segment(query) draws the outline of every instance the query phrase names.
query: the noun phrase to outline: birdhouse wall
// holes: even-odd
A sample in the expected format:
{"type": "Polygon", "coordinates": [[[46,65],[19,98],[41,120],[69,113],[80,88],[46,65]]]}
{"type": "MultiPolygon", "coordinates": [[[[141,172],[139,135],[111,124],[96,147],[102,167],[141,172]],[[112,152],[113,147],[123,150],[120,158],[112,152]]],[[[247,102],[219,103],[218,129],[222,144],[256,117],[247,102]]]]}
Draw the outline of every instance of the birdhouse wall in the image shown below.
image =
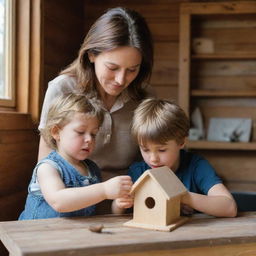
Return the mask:
{"type": "Polygon", "coordinates": [[[140,187],[135,191],[134,212],[133,218],[135,222],[147,224],[158,225],[166,225],[167,216],[167,201],[165,196],[159,185],[154,182],[151,178],[147,178],[141,187],[140,187]]]}
{"type": "Polygon", "coordinates": [[[169,225],[178,219],[179,219],[180,215],[180,196],[178,196],[176,197],[171,199],[167,201],[167,208],[166,221],[167,225],[169,225]]]}

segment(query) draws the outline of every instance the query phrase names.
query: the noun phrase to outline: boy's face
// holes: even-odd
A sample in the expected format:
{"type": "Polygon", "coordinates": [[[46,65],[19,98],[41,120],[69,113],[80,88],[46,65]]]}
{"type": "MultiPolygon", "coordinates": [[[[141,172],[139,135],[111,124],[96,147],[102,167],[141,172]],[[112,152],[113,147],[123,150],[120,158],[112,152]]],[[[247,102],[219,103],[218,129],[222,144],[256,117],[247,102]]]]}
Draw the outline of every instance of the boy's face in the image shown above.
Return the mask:
{"type": "Polygon", "coordinates": [[[151,168],[155,168],[165,166],[169,167],[172,171],[176,171],[179,165],[179,155],[180,151],[184,146],[184,142],[183,144],[179,144],[174,140],[170,140],[164,144],[159,144],[152,142],[148,142],[142,145],[140,143],[140,149],[144,160],[151,168]]]}

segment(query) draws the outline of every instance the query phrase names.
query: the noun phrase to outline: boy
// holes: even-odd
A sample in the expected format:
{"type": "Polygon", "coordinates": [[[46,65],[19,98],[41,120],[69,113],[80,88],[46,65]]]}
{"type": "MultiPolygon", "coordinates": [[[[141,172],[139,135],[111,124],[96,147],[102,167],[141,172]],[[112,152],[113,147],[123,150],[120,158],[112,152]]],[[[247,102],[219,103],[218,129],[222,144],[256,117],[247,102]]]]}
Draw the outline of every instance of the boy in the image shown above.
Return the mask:
{"type": "MultiPolygon", "coordinates": [[[[189,130],[189,121],[184,111],[177,105],[167,100],[151,99],[146,99],[136,108],[133,119],[132,128],[132,133],[139,145],[144,161],[132,164],[129,169],[129,174],[134,182],[148,169],[164,166],[168,166],[177,176],[183,183],[189,192],[181,198],[182,210],[184,214],[191,214],[194,210],[218,217],[235,217],[237,213],[237,209],[236,204],[232,196],[215,172],[213,168],[206,159],[192,153],[184,150],[186,140],[189,130]]],[[[131,207],[131,198],[125,198],[121,199],[117,199],[118,205],[125,207],[131,207]]]]}

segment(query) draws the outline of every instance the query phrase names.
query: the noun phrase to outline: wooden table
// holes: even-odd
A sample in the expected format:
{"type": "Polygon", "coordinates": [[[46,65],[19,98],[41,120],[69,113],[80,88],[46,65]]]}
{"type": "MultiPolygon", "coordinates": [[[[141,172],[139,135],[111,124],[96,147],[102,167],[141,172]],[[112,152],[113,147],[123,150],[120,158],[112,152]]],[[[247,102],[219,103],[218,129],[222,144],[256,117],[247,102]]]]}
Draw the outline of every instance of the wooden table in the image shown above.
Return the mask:
{"type": "Polygon", "coordinates": [[[81,218],[61,218],[41,220],[0,222],[0,238],[12,256],[35,256],[42,255],[47,256],[51,255],[55,256],[118,255],[127,256],[144,255],[185,256],[189,255],[204,256],[235,256],[251,256],[256,255],[256,212],[244,213],[236,218],[216,218],[203,215],[198,215],[191,218],[187,223],[171,232],[155,231],[133,228],[124,227],[122,224],[131,218],[131,216],[123,215],[114,216],[110,215],[81,218]],[[104,224],[104,228],[102,233],[96,233],[92,232],[87,228],[93,224],[104,224]]]}

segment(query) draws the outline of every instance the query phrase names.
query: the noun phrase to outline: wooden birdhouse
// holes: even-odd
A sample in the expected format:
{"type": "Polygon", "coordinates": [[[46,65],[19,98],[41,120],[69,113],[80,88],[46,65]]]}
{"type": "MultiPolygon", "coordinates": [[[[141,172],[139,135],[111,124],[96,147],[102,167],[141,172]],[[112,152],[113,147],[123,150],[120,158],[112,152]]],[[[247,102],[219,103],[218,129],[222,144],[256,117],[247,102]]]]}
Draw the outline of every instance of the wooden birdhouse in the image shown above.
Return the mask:
{"type": "Polygon", "coordinates": [[[185,222],[189,218],[180,216],[180,204],[181,198],[187,191],[183,184],[173,172],[167,166],[163,167],[151,169],[144,172],[134,184],[130,193],[134,196],[134,204],[133,219],[123,224],[126,226],[133,227],[139,227],[147,229],[170,231],[174,229],[185,222]]]}

